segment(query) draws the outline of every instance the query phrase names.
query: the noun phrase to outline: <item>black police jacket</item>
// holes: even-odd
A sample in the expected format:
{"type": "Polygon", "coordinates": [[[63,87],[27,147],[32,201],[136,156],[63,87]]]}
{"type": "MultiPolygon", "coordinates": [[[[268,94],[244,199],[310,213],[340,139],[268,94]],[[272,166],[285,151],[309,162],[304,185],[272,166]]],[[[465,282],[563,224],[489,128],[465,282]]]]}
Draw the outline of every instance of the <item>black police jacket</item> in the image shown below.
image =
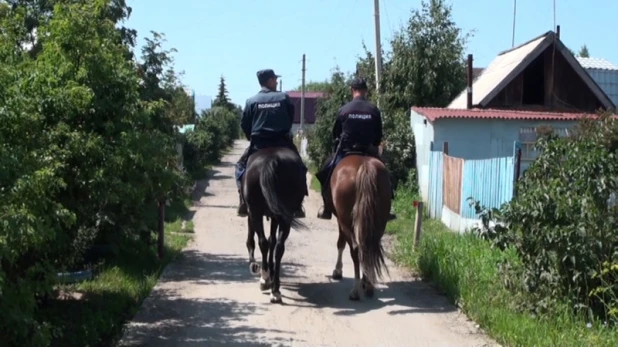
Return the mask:
{"type": "Polygon", "coordinates": [[[260,92],[247,100],[241,122],[241,127],[247,139],[256,138],[275,140],[282,139],[289,135],[292,127],[294,116],[294,107],[288,95],[285,93],[263,88],[260,92]]]}
{"type": "Polygon", "coordinates": [[[333,128],[333,137],[336,141],[342,139],[349,145],[359,145],[363,146],[372,145],[377,146],[381,143],[383,135],[382,122],[381,113],[377,107],[367,100],[361,97],[357,97],[340,108],[333,128]]]}

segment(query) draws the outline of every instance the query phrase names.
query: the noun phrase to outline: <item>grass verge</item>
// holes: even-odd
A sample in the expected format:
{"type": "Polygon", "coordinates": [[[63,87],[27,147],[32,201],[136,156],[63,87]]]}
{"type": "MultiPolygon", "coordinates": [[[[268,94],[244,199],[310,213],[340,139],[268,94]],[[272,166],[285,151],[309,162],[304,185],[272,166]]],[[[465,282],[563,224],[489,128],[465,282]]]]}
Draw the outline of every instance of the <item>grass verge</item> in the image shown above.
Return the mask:
{"type": "Polygon", "coordinates": [[[470,234],[458,234],[450,231],[439,221],[425,218],[420,242],[417,250],[413,250],[413,229],[415,214],[412,202],[418,196],[403,189],[398,192],[395,204],[398,219],[389,223],[386,231],[397,236],[395,255],[396,261],[413,269],[424,278],[432,281],[456,304],[472,319],[478,323],[492,337],[503,345],[516,346],[618,346],[618,331],[597,324],[588,325],[586,321],[573,316],[567,308],[562,314],[546,317],[534,317],[514,307],[513,298],[518,293],[513,293],[505,288],[499,265],[505,260],[517,260],[517,255],[511,251],[504,252],[490,247],[488,243],[470,234]]]}
{"type": "Polygon", "coordinates": [[[125,243],[116,256],[103,265],[92,280],[77,284],[59,287],[60,298],[51,302],[43,312],[57,330],[51,346],[110,346],[119,337],[124,323],[135,315],[141,303],[150,293],[163,269],[187,244],[193,232],[193,225],[191,221],[183,222],[189,211],[190,199],[173,203],[166,208],[165,249],[165,258],[159,262],[156,251],[156,245],[148,245],[138,241],[125,243]]]}

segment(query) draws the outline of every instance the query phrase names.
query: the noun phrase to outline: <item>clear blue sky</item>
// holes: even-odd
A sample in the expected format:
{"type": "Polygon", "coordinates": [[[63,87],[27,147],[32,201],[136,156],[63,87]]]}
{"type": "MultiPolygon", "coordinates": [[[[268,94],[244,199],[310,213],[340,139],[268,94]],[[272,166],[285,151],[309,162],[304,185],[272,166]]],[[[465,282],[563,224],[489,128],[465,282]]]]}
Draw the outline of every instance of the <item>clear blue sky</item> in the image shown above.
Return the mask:
{"type": "MultiPolygon", "coordinates": [[[[183,81],[199,95],[216,95],[220,75],[225,76],[232,101],[244,105],[244,100],[259,90],[255,75],[258,69],[271,68],[282,76],[284,90],[296,88],[301,82],[301,57],[304,52],[307,57],[307,81],[319,81],[328,78],[333,67],[338,65],[345,71],[353,71],[356,58],[362,52],[362,41],[374,52],[373,0],[367,0],[154,0],[127,0],[134,11],[127,25],[138,31],[140,47],[151,30],[166,33],[167,45],[179,50],[175,57],[177,70],[185,70],[183,81]]],[[[576,52],[585,42],[592,57],[604,58],[618,65],[618,39],[615,34],[618,0],[556,0],[556,22],[560,25],[562,41],[576,52]]],[[[455,22],[465,31],[475,31],[466,52],[474,54],[476,66],[485,67],[500,50],[511,48],[513,0],[451,0],[455,22]]],[[[518,0],[515,44],[522,43],[553,28],[553,0],[518,0]]],[[[421,0],[380,0],[381,34],[384,49],[388,51],[390,37],[409,17],[411,9],[420,7],[421,0]]]]}

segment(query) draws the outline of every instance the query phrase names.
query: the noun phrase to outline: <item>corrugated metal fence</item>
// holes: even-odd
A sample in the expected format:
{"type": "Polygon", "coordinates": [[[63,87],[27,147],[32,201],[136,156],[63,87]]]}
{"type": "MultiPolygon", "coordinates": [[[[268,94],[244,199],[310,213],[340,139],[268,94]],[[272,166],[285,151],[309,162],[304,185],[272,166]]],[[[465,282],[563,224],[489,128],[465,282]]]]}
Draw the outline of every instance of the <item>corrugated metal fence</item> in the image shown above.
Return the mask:
{"type": "MultiPolygon", "coordinates": [[[[462,231],[477,220],[474,209],[468,205],[467,198],[471,197],[480,201],[482,205],[492,208],[498,208],[513,197],[514,185],[518,172],[517,168],[518,164],[517,149],[522,147],[517,141],[514,145],[514,154],[510,157],[495,158],[480,160],[466,160],[449,156],[443,152],[435,151],[430,152],[429,171],[429,200],[427,204],[429,213],[432,218],[440,219],[448,225],[462,231]]],[[[444,147],[448,154],[448,144],[444,147]]]]}

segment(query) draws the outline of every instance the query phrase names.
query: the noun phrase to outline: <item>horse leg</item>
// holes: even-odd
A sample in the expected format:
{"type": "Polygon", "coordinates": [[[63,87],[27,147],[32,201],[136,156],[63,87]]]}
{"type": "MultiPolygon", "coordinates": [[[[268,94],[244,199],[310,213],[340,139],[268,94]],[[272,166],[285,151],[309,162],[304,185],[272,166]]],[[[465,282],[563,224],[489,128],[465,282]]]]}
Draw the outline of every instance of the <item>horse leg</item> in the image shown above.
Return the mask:
{"type": "Polygon", "coordinates": [[[349,299],[355,301],[360,300],[360,291],[362,287],[360,275],[359,252],[358,245],[354,245],[353,242],[349,242],[349,244],[351,255],[354,265],[354,285],[352,291],[350,292],[349,299]]]}
{"type": "Polygon", "coordinates": [[[269,272],[270,278],[274,278],[274,256],[275,248],[277,241],[277,231],[279,226],[278,222],[274,219],[272,219],[271,224],[269,242],[268,265],[269,272]]]}
{"type": "Polygon", "coordinates": [[[249,256],[249,268],[252,275],[257,275],[259,270],[259,264],[255,260],[254,254],[255,250],[255,240],[254,238],[255,234],[251,219],[252,218],[248,217],[248,230],[246,244],[249,256]]]}
{"type": "Polygon", "coordinates": [[[290,225],[279,225],[279,231],[275,248],[275,269],[274,274],[273,285],[271,291],[271,297],[270,299],[271,303],[282,303],[280,288],[280,282],[281,262],[283,255],[285,251],[285,243],[289,235],[290,231],[290,225]]]}
{"type": "Polygon", "coordinates": [[[363,271],[362,283],[362,287],[364,291],[365,296],[368,297],[373,297],[374,293],[374,286],[368,278],[364,272],[363,271]]]}
{"type": "Polygon", "coordinates": [[[255,231],[258,235],[258,239],[260,250],[262,254],[261,272],[260,285],[260,290],[266,290],[270,288],[270,280],[267,261],[268,251],[269,246],[268,241],[265,236],[263,221],[263,217],[256,218],[253,215],[251,219],[255,220],[254,227],[255,225],[255,231]]]}
{"type": "Polygon", "coordinates": [[[339,234],[337,242],[337,251],[338,251],[336,264],[334,270],[332,274],[332,278],[336,280],[339,280],[343,278],[342,273],[343,264],[342,263],[342,256],[345,249],[346,241],[342,230],[340,226],[339,228],[339,234]]]}

